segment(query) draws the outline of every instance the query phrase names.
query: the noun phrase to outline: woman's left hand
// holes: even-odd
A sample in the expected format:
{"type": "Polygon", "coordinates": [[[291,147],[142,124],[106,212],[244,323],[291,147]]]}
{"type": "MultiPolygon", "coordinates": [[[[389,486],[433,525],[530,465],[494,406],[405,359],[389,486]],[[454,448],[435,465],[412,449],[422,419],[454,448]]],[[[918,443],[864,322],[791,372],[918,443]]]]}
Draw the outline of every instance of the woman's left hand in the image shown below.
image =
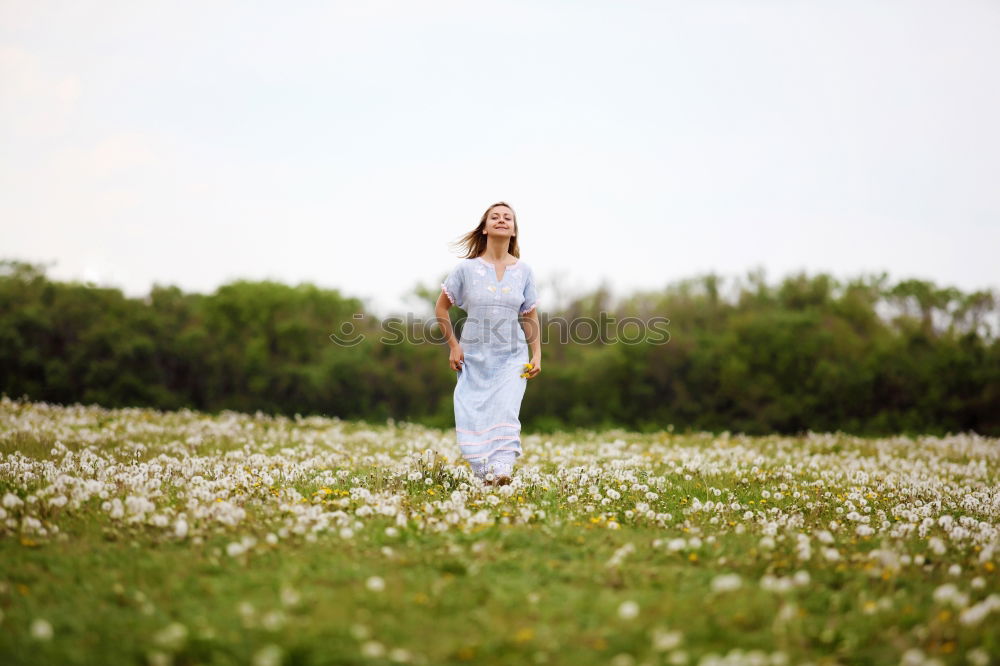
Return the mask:
{"type": "Polygon", "coordinates": [[[541,371],[541,358],[536,356],[532,358],[531,362],[524,365],[525,370],[521,376],[530,379],[538,375],[541,371]]]}

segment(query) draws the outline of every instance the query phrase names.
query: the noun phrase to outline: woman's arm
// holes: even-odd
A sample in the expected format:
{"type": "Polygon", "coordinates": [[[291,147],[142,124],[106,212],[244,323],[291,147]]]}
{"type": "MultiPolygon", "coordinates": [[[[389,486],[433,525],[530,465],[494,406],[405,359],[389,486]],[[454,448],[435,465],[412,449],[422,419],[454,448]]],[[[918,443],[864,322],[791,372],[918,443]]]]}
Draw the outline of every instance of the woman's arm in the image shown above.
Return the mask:
{"type": "Polygon", "coordinates": [[[529,348],[532,367],[527,373],[529,379],[537,375],[541,370],[541,351],[540,326],[537,307],[531,311],[520,315],[522,325],[529,348]]]}
{"type": "Polygon", "coordinates": [[[435,305],[435,316],[438,324],[442,330],[449,348],[449,364],[452,370],[461,370],[461,365],[464,360],[464,355],[458,340],[454,333],[448,313],[451,303],[447,295],[442,290],[435,305]]]}

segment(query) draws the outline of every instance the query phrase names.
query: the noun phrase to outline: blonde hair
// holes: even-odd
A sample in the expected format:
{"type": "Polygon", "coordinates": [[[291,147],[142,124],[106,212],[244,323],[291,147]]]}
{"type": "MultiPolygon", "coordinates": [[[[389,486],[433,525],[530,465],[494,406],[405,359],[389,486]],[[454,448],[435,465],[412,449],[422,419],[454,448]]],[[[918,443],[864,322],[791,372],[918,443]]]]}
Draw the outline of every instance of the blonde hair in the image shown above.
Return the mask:
{"type": "Polygon", "coordinates": [[[475,258],[480,256],[485,252],[487,244],[487,237],[483,232],[490,212],[494,207],[505,206],[511,210],[514,223],[514,234],[509,241],[508,252],[512,255],[519,258],[518,231],[517,218],[513,208],[507,202],[501,201],[489,206],[483,214],[479,223],[475,229],[462,235],[453,245],[463,249],[464,253],[463,258],[475,258]]]}

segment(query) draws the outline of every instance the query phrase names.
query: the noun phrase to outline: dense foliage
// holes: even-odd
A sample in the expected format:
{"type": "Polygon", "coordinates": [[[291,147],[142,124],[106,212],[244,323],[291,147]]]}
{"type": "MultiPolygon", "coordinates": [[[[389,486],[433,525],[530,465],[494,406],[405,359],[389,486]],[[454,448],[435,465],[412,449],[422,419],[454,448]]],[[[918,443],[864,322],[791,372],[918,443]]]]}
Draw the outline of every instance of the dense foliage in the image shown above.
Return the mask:
{"type": "MultiPolygon", "coordinates": [[[[913,279],[893,283],[883,274],[842,282],[827,275],[792,275],[772,286],[758,272],[740,280],[707,275],[615,300],[603,287],[543,312],[543,375],[530,382],[521,413],[524,427],[546,431],[569,427],[673,428],[754,433],[840,430],[857,434],[975,432],[1000,435],[1000,343],[996,334],[1000,300],[992,291],[968,293],[913,279]],[[625,317],[668,319],[669,342],[650,335],[625,343],[607,332],[625,317]],[[603,319],[612,325],[586,340],[590,327],[603,319]]],[[[419,321],[383,321],[365,312],[363,301],[309,284],[235,281],[205,295],[157,285],[144,299],[126,298],[119,289],[50,280],[41,267],[18,261],[0,262],[0,393],[39,401],[217,411],[225,409],[276,414],[317,414],[373,420],[403,419],[441,427],[452,425],[453,374],[429,309],[438,291],[420,286],[415,292],[427,306],[419,321]],[[355,345],[335,344],[330,334],[351,337],[350,326],[362,341],[355,345]]],[[[460,329],[461,310],[451,312],[460,329]]],[[[636,326],[619,331],[635,336],[636,326]]]]}

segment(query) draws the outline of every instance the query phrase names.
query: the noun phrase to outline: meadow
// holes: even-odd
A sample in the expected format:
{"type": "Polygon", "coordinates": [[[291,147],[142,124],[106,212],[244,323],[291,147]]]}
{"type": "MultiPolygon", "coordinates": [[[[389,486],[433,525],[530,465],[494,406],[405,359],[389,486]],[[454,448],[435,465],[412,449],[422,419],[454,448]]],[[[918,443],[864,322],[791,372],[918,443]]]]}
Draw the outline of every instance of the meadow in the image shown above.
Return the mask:
{"type": "Polygon", "coordinates": [[[578,430],[551,434],[525,432],[513,484],[494,488],[475,480],[458,454],[453,432],[400,422],[370,423],[329,418],[57,405],[2,399],[0,411],[0,659],[3,664],[567,664],[653,665],[1000,664],[1000,589],[997,570],[1000,511],[1000,440],[972,435],[864,438],[838,433],[751,437],[734,434],[578,430]]]}

